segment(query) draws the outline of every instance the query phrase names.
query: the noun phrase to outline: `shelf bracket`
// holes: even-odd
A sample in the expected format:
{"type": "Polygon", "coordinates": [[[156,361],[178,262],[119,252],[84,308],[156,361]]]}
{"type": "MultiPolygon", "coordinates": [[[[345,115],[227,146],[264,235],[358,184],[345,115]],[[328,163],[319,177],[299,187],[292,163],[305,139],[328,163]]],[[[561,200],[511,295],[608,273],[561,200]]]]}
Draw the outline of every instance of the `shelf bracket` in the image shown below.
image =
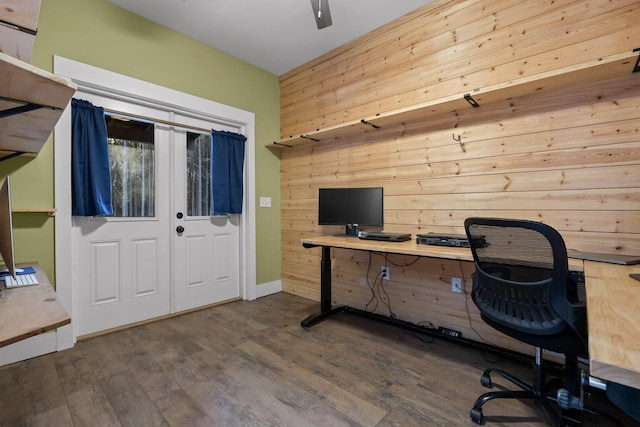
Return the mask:
{"type": "Polygon", "coordinates": [[[293,146],[289,145],[275,141],[273,143],[274,145],[283,146],[289,148],[293,148],[291,147],[293,146]]]}
{"type": "Polygon", "coordinates": [[[0,111],[0,119],[27,112],[42,108],[45,108],[45,106],[39,104],[29,103],[18,107],[15,107],[0,111]]]}
{"type": "Polygon", "coordinates": [[[317,139],[304,135],[300,135],[301,138],[310,140],[314,142],[318,142],[321,140],[317,139]]]}
{"type": "Polygon", "coordinates": [[[633,71],[634,73],[640,71],[640,48],[636,48],[632,50],[634,51],[632,52],[638,52],[639,54],[637,60],[636,58],[636,63],[634,68],[633,71]]]}
{"type": "Polygon", "coordinates": [[[13,29],[19,31],[35,36],[37,35],[37,30],[33,30],[4,20],[0,19],[0,25],[8,27],[13,29]]]}
{"type": "Polygon", "coordinates": [[[6,160],[10,159],[14,157],[20,156],[21,155],[26,153],[24,152],[23,152],[17,151],[19,152],[14,152],[5,156],[1,157],[0,158],[0,162],[6,160]]]}
{"type": "Polygon", "coordinates": [[[369,122],[364,119],[361,119],[361,123],[369,126],[375,129],[379,129],[381,127],[373,123],[369,122]]]}
{"type": "Polygon", "coordinates": [[[478,108],[480,105],[472,98],[470,94],[465,94],[464,97],[465,100],[471,105],[475,108],[478,108]]]}

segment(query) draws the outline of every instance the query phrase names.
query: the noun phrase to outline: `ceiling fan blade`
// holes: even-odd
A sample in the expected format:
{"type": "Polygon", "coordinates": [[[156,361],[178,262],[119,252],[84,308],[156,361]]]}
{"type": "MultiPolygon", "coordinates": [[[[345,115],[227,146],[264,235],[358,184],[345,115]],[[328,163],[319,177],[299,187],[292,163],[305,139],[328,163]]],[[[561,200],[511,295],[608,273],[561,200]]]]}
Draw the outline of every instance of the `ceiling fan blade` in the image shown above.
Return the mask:
{"type": "Polygon", "coordinates": [[[316,23],[318,30],[332,25],[331,13],[329,7],[328,0],[310,0],[313,10],[316,23]]]}

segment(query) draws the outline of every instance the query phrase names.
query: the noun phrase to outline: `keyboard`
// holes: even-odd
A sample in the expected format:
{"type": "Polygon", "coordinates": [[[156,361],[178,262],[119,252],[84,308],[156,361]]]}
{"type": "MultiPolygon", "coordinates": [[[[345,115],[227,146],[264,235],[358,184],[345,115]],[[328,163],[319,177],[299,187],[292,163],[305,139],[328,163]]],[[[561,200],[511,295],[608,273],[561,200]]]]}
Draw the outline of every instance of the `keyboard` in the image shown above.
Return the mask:
{"type": "Polygon", "coordinates": [[[35,274],[20,274],[16,276],[16,279],[9,275],[2,277],[2,280],[5,288],[12,288],[26,286],[37,285],[38,283],[37,279],[35,274]]]}

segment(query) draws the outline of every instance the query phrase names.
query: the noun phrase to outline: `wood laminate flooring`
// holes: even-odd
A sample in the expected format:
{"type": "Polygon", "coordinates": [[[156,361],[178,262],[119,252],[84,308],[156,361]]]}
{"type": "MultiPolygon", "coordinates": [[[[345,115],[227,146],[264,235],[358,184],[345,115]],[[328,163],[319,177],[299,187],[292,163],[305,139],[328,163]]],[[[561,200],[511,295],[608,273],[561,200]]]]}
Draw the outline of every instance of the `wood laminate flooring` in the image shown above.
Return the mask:
{"type": "MultiPolygon", "coordinates": [[[[476,397],[488,390],[480,386],[480,374],[489,366],[503,368],[529,379],[530,367],[506,360],[490,361],[477,351],[431,337],[408,334],[395,327],[349,314],[341,314],[307,330],[300,328],[300,320],[318,309],[319,303],[282,293],[250,301],[240,301],[81,341],[71,349],[0,368],[0,421],[3,426],[390,426],[472,426],[469,411],[476,397]]],[[[487,426],[547,426],[541,410],[533,402],[503,401],[488,402],[484,411],[487,426]]],[[[597,417],[587,420],[586,425],[609,425],[597,417]]],[[[506,384],[495,377],[493,383],[506,384]]]]}

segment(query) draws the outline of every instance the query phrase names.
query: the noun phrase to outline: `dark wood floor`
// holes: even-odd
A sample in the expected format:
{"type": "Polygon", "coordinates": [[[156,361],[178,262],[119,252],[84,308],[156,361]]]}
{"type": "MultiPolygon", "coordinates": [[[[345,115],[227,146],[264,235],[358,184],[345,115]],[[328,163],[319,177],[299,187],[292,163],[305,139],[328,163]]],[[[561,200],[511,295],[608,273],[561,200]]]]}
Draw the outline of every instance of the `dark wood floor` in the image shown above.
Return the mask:
{"type": "MultiPolygon", "coordinates": [[[[476,397],[486,391],[478,382],[482,371],[491,364],[480,353],[451,343],[408,334],[394,327],[344,313],[308,330],[300,328],[300,320],[318,308],[318,303],[286,294],[277,294],[250,302],[237,302],[79,342],[72,349],[0,368],[0,421],[7,426],[322,426],[472,426],[468,413],[476,397]]],[[[532,403],[494,401],[487,404],[484,412],[488,426],[547,426],[539,407],[532,403]]],[[[528,380],[529,367],[502,360],[492,365],[517,372],[528,380]]],[[[602,419],[592,418],[585,425],[603,426],[602,419]]]]}

